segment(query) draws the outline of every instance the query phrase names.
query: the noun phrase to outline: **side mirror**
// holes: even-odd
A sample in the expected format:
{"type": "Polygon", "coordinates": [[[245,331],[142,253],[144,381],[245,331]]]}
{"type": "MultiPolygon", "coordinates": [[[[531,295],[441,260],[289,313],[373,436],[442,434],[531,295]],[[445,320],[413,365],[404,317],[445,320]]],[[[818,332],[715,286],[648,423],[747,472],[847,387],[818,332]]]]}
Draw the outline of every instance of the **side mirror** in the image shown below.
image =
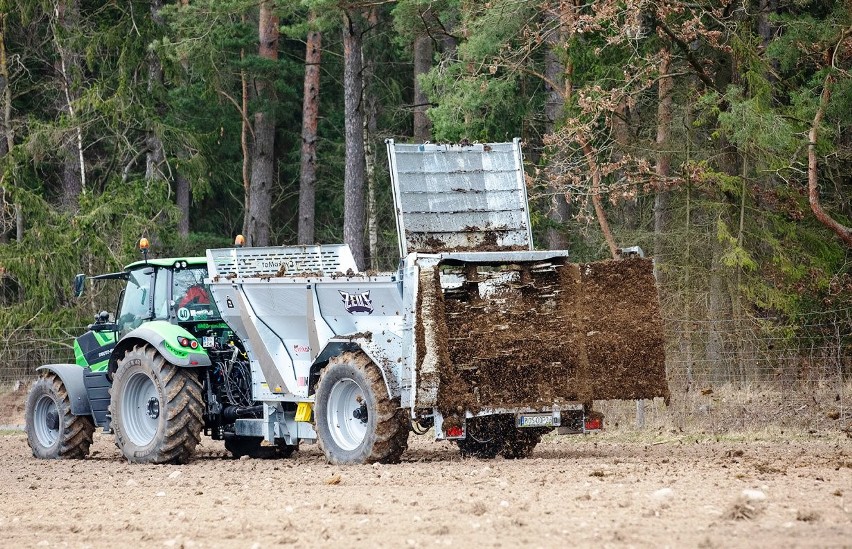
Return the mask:
{"type": "Polygon", "coordinates": [[[78,298],[83,296],[85,289],[85,282],[86,276],[81,273],[74,276],[73,288],[74,296],[78,298]]]}

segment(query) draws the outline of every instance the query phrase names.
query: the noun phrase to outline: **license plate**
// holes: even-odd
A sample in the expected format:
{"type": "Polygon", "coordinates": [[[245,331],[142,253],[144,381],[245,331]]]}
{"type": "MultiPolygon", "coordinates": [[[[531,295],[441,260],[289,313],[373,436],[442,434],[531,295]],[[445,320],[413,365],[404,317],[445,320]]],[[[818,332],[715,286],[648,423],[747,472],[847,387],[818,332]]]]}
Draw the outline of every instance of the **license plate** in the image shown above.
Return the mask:
{"type": "Polygon", "coordinates": [[[516,427],[520,428],[533,427],[551,427],[558,426],[558,423],[552,414],[518,414],[516,417],[516,427]]]}
{"type": "Polygon", "coordinates": [[[215,345],[215,340],[213,336],[204,336],[202,340],[202,347],[207,348],[211,348],[215,345]]]}

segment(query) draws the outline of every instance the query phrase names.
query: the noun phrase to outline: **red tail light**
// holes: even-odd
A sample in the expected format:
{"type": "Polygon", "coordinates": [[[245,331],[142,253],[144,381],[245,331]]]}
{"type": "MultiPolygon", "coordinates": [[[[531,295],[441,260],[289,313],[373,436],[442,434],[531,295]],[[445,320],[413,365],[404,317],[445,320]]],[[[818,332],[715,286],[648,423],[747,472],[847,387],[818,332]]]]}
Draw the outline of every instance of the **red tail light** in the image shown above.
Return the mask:
{"type": "Polygon", "coordinates": [[[197,349],[199,344],[197,340],[191,339],[184,337],[178,337],[178,342],[180,346],[185,347],[189,347],[192,349],[197,349]]]}
{"type": "Polygon", "coordinates": [[[462,437],[464,434],[463,428],[458,426],[454,426],[447,429],[446,434],[447,437],[453,437],[455,438],[462,437]]]}
{"type": "Polygon", "coordinates": [[[588,418],[585,421],[585,430],[590,431],[601,430],[603,424],[602,419],[598,417],[588,418]]]}

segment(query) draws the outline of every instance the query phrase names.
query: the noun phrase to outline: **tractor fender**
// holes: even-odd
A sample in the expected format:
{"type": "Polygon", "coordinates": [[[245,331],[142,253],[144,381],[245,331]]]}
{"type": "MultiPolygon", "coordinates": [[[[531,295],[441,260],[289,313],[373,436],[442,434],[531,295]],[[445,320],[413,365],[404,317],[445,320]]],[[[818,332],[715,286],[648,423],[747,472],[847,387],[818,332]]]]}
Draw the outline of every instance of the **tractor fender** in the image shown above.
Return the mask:
{"type": "Polygon", "coordinates": [[[171,364],[181,367],[206,367],[212,364],[209,357],[204,349],[200,347],[194,350],[182,347],[178,343],[179,338],[183,337],[193,340],[197,339],[184,328],[165,321],[148,322],[125,335],[116,345],[111,356],[109,364],[109,372],[114,373],[118,366],[118,360],[123,357],[126,351],[132,349],[135,345],[150,344],[171,364]]]}
{"type": "Polygon", "coordinates": [[[92,415],[91,407],[84,383],[84,368],[75,364],[50,364],[38,367],[36,371],[45,370],[55,373],[62,380],[68,395],[72,414],[77,416],[92,415]]]}
{"type": "MultiPolygon", "coordinates": [[[[360,351],[367,355],[380,371],[391,399],[401,397],[397,374],[389,364],[393,364],[382,355],[381,349],[373,344],[370,337],[349,336],[339,336],[329,340],[321,352],[316,358],[311,369],[312,374],[322,369],[331,358],[348,351],[360,351]]],[[[316,376],[311,375],[312,383],[310,392],[314,391],[316,376]]]]}

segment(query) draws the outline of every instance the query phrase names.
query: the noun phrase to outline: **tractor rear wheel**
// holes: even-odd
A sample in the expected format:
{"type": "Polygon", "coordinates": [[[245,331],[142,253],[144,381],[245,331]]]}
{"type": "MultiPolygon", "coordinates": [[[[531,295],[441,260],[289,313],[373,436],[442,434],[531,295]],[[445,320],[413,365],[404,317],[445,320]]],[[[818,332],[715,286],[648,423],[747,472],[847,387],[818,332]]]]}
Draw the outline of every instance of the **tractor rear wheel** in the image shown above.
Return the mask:
{"type": "Polygon", "coordinates": [[[393,463],[398,462],[407,445],[410,423],[406,410],[400,408],[399,399],[390,399],[380,369],[362,352],[346,352],[332,359],[322,372],[316,387],[316,398],[314,410],[315,426],[320,446],[330,464],[393,463]]]}
{"type": "Polygon", "coordinates": [[[71,413],[70,399],[64,384],[60,377],[52,372],[47,372],[38,379],[29,392],[25,406],[27,440],[34,456],[43,459],[82,459],[88,455],[92,443],[95,427],[90,416],[76,416],[71,413]]]}
{"type": "Polygon", "coordinates": [[[128,351],[120,361],[112,382],[110,411],[117,445],[129,462],[137,463],[185,463],[190,459],[199,442],[203,421],[202,387],[194,371],[181,368],[169,363],[150,345],[139,345],[128,351]]]}

